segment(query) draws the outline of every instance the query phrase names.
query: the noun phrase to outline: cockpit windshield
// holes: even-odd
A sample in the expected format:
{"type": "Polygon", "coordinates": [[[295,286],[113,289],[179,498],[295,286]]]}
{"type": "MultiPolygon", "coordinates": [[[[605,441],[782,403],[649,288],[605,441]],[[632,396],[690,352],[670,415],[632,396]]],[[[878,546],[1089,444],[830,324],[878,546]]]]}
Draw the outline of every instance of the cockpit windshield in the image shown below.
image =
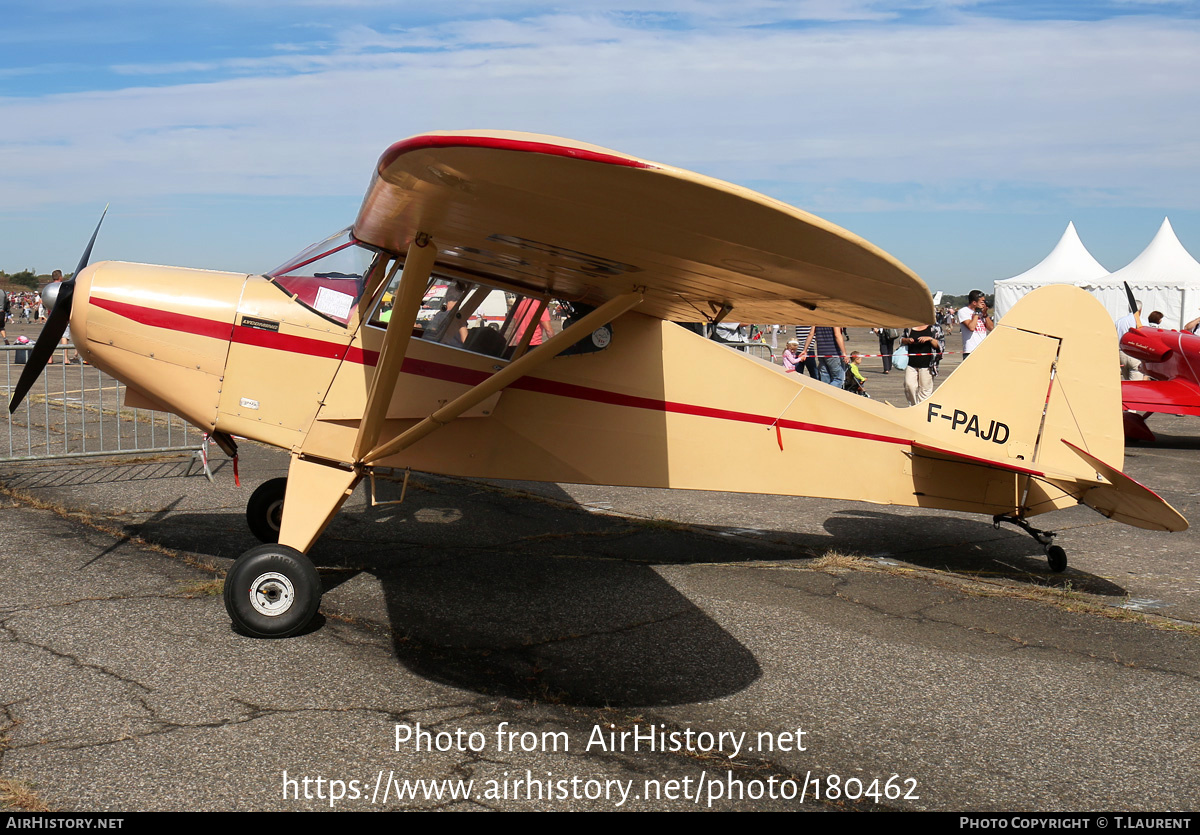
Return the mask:
{"type": "Polygon", "coordinates": [[[305,306],[327,318],[344,325],[349,323],[371,270],[382,268],[383,260],[376,252],[357,242],[349,227],[308,248],[266,275],[278,286],[305,306]]]}

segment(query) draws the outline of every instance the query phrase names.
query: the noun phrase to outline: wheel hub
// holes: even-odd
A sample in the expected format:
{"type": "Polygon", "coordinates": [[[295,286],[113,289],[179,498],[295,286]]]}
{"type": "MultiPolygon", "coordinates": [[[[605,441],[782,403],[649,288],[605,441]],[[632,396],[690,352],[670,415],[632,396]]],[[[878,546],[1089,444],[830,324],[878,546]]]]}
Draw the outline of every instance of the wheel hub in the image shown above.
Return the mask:
{"type": "Polygon", "coordinates": [[[293,583],[284,575],[277,572],[269,572],[258,576],[250,586],[250,603],[257,612],[268,617],[276,617],[286,613],[292,607],[295,597],[293,583]]]}
{"type": "Polygon", "coordinates": [[[271,504],[268,508],[266,517],[268,524],[272,530],[278,532],[281,527],[283,505],[283,501],[279,500],[271,504]]]}

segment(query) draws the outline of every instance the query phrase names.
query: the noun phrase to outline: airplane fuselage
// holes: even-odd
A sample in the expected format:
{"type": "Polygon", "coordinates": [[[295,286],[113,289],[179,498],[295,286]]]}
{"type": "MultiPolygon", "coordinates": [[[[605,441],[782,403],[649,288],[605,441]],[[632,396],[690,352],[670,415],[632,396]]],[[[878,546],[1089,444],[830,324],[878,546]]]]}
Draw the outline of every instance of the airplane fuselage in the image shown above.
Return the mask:
{"type": "MultiPolygon", "coordinates": [[[[970,361],[979,380],[998,379],[1017,361],[1046,382],[1029,396],[997,396],[955,374],[928,402],[903,410],[791,374],[652,317],[628,313],[614,323],[612,345],[596,353],[555,358],[422,441],[376,464],[468,476],[817,496],[990,513],[1041,512],[1074,503],[1075,498],[1034,486],[1036,503],[1030,504],[1028,475],[1080,468],[1078,458],[1060,445],[1039,447],[1047,392],[1060,359],[1060,339],[1012,328],[1003,349],[994,335],[970,361]],[[998,461],[982,469],[971,462],[998,461]]],[[[81,352],[129,387],[128,403],[174,411],[200,428],[258,440],[310,458],[353,467],[353,447],[384,338],[383,326],[342,327],[302,306],[262,277],[105,262],[81,273],[72,323],[81,352]]],[[[388,405],[382,438],[394,437],[506,365],[504,360],[414,338],[388,405]]],[[[1097,415],[1088,443],[1119,467],[1122,453],[1115,382],[1101,397],[1112,401],[1111,416],[1097,415]]],[[[1080,351],[1105,351],[1100,339],[1080,351]]]]}

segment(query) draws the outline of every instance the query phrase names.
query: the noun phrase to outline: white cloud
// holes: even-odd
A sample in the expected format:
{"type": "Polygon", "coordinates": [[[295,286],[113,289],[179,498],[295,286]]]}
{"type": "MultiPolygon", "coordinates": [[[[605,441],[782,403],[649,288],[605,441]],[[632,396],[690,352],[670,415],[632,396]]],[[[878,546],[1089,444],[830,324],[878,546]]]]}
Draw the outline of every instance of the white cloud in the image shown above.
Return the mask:
{"type": "MultiPolygon", "coordinates": [[[[522,21],[465,21],[407,30],[378,30],[352,25],[336,35],[334,51],[176,65],[176,71],[224,68],[246,76],[212,83],[1,100],[7,123],[37,127],[0,137],[0,190],[18,202],[184,193],[352,194],[366,186],[373,161],[387,144],[412,133],[438,129],[507,128],[565,135],[741,182],[774,182],[781,193],[801,187],[844,210],[876,207],[895,198],[870,195],[869,185],[921,184],[914,192],[939,205],[959,205],[958,184],[1003,183],[1076,195],[1100,193],[1155,205],[1195,207],[1200,173],[1200,54],[1194,22],[1127,18],[1095,23],[967,21],[941,26],[860,25],[845,27],[680,31],[632,26],[604,15],[550,15],[522,21]]],[[[710,3],[663,3],[660,7],[705,9],[710,3]]]]}

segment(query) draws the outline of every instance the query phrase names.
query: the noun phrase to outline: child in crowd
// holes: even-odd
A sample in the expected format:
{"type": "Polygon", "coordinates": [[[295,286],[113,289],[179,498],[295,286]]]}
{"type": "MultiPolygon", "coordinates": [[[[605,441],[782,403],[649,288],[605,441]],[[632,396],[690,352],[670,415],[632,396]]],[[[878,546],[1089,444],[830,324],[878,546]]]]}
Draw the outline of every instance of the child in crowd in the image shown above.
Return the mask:
{"type": "Polygon", "coordinates": [[[797,367],[800,363],[800,342],[796,339],[792,339],[787,342],[785,351],[783,353],[783,364],[785,372],[797,372],[797,367]]]}
{"type": "Polygon", "coordinates": [[[849,373],[845,379],[844,389],[869,398],[865,390],[866,380],[861,371],[859,366],[861,355],[859,352],[855,351],[850,354],[850,360],[848,368],[849,373]]]}

